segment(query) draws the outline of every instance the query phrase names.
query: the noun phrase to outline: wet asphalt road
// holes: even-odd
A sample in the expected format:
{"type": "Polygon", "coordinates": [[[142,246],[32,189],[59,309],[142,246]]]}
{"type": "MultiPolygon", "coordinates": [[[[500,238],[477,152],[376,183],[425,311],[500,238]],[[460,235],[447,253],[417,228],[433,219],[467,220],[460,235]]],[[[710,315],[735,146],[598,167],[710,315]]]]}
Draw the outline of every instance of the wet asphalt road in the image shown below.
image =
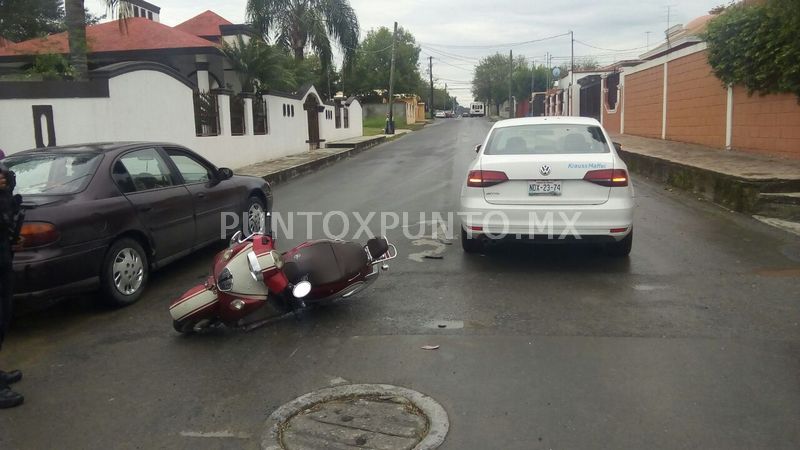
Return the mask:
{"type": "MultiPolygon", "coordinates": [[[[0,412],[0,449],[87,448],[258,448],[264,420],[278,405],[342,378],[356,383],[387,383],[419,390],[437,399],[450,414],[451,428],[444,449],[680,449],[799,448],[800,439],[800,239],[648,181],[634,178],[637,200],[634,249],[628,261],[612,260],[593,247],[511,246],[480,256],[463,255],[458,241],[439,247],[427,240],[408,240],[399,229],[389,233],[401,253],[388,272],[358,299],[307,312],[301,322],[288,318],[251,332],[227,331],[185,338],[174,333],[167,312],[168,301],[202,279],[215,249],[205,250],[154,275],[147,295],[136,305],[116,312],[89,307],[89,299],[67,303],[18,319],[0,359],[4,367],[22,367],[26,378],[17,388],[27,396],[24,407],[0,412]],[[410,260],[410,254],[439,250],[443,259],[410,260]],[[426,344],[441,345],[438,351],[420,350],[426,344]]],[[[447,120],[275,189],[276,211],[353,211],[446,212],[457,209],[458,192],[474,147],[491,125],[482,119],[447,120]]],[[[294,221],[295,238],[278,241],[283,250],[304,239],[304,219],[294,221]]]]}

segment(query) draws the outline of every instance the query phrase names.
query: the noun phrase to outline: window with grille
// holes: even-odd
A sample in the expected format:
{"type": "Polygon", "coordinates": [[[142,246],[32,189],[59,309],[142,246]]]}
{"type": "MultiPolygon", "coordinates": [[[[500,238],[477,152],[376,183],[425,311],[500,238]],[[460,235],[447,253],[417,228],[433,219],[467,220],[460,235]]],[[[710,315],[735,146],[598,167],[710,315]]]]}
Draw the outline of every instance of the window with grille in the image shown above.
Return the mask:
{"type": "Polygon", "coordinates": [[[262,96],[257,98],[253,99],[253,110],[254,132],[255,135],[263,135],[268,134],[268,122],[266,101],[262,96]]]}

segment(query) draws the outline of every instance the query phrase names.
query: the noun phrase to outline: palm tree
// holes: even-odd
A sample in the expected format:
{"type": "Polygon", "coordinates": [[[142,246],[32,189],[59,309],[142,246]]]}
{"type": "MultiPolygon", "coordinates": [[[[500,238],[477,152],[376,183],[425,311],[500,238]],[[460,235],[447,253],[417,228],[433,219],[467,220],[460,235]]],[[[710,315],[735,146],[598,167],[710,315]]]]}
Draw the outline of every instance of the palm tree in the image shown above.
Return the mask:
{"type": "MultiPolygon", "coordinates": [[[[67,30],[70,55],[70,63],[74,70],[74,79],[78,81],[84,81],[88,80],[88,63],[87,56],[88,48],[86,40],[86,20],[87,22],[84,0],[65,0],[65,22],[67,30]]],[[[121,19],[127,17],[127,8],[121,7],[121,0],[105,0],[106,5],[111,13],[121,19]]]]}
{"type": "Polygon", "coordinates": [[[306,48],[310,48],[319,56],[324,68],[330,67],[332,57],[332,39],[343,49],[346,63],[351,60],[358,45],[359,25],[357,17],[348,0],[248,0],[246,14],[249,21],[265,38],[274,37],[276,44],[290,50],[297,61],[303,60],[306,48]]]}
{"type": "Polygon", "coordinates": [[[288,56],[284,51],[269,45],[257,38],[253,38],[246,41],[240,34],[234,44],[223,42],[222,51],[237,74],[244,92],[254,92],[260,89],[290,89],[294,83],[293,73],[287,69],[288,56]]]}

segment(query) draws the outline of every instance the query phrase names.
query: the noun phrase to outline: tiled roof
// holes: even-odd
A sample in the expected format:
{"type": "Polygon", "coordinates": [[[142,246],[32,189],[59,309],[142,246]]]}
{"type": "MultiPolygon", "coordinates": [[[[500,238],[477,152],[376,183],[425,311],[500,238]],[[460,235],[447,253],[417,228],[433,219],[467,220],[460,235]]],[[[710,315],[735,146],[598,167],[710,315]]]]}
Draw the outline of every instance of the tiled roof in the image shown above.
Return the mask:
{"type": "Polygon", "coordinates": [[[212,11],[208,10],[182,23],[175,26],[174,28],[181,31],[198,36],[222,36],[220,25],[232,25],[232,23],[212,11]]]}
{"type": "MultiPolygon", "coordinates": [[[[121,25],[119,21],[112,21],[87,27],[87,42],[90,53],[171,49],[184,48],[203,48],[214,47],[212,43],[204,39],[145,18],[127,18],[121,25]]],[[[0,47],[0,57],[5,56],[27,55],[49,53],[57,53],[64,54],[68,53],[67,33],[59,33],[48,36],[0,47]]]]}
{"type": "Polygon", "coordinates": [[[0,47],[1,47],[13,44],[14,42],[5,38],[2,36],[0,36],[0,47]]]}

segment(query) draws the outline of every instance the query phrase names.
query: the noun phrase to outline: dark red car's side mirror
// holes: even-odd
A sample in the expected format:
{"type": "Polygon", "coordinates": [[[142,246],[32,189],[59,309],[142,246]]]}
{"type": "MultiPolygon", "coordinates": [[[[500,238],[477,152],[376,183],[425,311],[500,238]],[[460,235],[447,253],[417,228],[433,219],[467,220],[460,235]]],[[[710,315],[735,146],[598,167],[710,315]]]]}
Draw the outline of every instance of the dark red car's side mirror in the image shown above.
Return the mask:
{"type": "Polygon", "coordinates": [[[233,177],[233,171],[229,168],[222,167],[224,168],[218,168],[218,178],[221,182],[222,181],[229,179],[233,177]]]}

